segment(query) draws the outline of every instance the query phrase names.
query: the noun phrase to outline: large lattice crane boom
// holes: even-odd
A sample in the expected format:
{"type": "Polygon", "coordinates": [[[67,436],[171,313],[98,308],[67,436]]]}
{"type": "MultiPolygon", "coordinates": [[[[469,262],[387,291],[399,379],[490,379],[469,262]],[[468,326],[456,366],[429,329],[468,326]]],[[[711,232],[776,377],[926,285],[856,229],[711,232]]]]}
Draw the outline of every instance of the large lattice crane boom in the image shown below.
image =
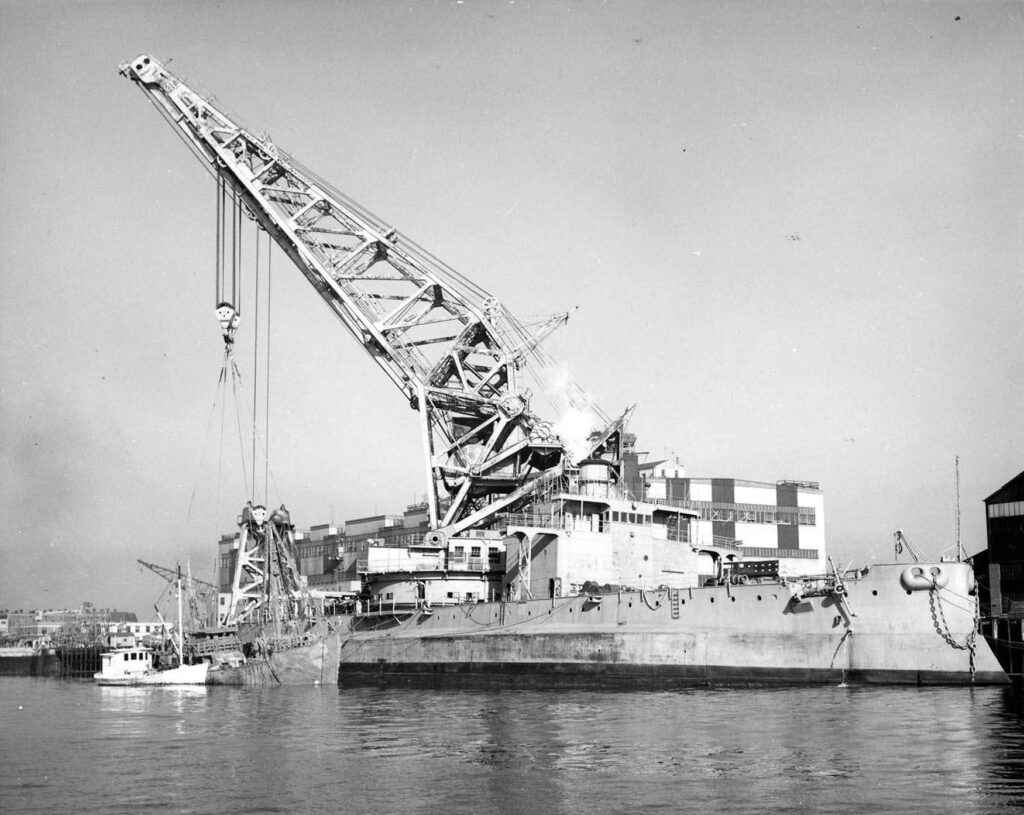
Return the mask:
{"type": "MultiPolygon", "coordinates": [[[[338,318],[420,414],[427,469],[430,527],[454,534],[472,525],[486,524],[500,510],[524,502],[536,488],[558,476],[569,458],[564,444],[531,409],[531,393],[522,380],[533,359],[538,358],[537,340],[496,300],[283,152],[266,136],[250,132],[151,57],[141,55],[119,69],[142,90],[212,172],[219,177],[306,277],[338,318]]],[[[579,389],[568,391],[570,403],[579,389]]]]}

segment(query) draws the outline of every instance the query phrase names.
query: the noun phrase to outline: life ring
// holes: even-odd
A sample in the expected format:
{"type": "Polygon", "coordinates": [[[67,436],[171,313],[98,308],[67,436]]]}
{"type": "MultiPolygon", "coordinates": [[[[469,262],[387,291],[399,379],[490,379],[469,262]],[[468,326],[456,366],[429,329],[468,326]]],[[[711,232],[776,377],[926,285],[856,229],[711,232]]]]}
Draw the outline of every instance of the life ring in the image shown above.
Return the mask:
{"type": "Polygon", "coordinates": [[[944,588],[948,583],[949,577],[945,570],[937,565],[927,567],[919,565],[906,567],[901,574],[900,581],[904,589],[909,592],[944,588]]]}

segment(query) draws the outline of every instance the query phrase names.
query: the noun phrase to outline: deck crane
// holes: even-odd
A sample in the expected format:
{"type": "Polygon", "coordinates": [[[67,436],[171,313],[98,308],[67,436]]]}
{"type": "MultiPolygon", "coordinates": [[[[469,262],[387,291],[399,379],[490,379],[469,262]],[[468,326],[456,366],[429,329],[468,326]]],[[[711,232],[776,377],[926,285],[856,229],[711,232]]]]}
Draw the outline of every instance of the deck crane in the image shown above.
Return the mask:
{"type": "Polygon", "coordinates": [[[467,529],[494,525],[498,512],[509,512],[527,503],[543,487],[552,487],[572,463],[602,452],[616,459],[627,414],[609,421],[573,382],[565,391],[568,405],[593,417],[580,449],[572,448],[533,409],[526,376],[542,383],[545,357],[537,346],[560,321],[552,321],[533,335],[493,297],[279,149],[267,136],[249,131],[150,56],[142,55],[120,66],[121,74],[136,84],[203,163],[289,257],[345,327],[419,413],[426,468],[429,539],[438,544],[467,529]]]}
{"type": "Polygon", "coordinates": [[[922,556],[920,552],[905,535],[902,530],[898,529],[893,534],[895,554],[898,560],[899,555],[906,549],[915,562],[922,562],[922,556]]]}

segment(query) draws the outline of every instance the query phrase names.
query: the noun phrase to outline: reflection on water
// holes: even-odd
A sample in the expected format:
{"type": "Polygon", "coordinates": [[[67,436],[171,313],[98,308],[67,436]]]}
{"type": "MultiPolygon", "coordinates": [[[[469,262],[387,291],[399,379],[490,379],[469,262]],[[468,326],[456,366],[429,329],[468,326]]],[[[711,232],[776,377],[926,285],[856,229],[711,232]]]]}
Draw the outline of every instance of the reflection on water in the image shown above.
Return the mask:
{"type": "Polygon", "coordinates": [[[873,688],[699,689],[670,693],[431,691],[313,688],[98,688],[88,683],[10,678],[0,680],[0,812],[53,812],[72,794],[78,812],[445,812],[554,813],[706,810],[729,812],[841,812],[979,813],[1016,811],[1024,797],[1024,736],[1019,699],[999,688],[873,688]]]}

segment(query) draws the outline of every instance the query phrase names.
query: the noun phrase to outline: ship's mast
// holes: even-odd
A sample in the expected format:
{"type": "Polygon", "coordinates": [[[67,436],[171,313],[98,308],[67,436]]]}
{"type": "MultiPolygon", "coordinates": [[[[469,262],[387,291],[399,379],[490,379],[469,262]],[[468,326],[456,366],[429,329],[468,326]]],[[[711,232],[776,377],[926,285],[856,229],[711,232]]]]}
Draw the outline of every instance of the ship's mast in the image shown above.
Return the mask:
{"type": "MultiPolygon", "coordinates": [[[[541,382],[539,340],[559,323],[556,319],[534,336],[498,301],[279,149],[268,136],[252,133],[149,56],[143,55],[119,67],[145,94],[197,156],[295,264],[339,320],[419,414],[427,472],[429,525],[443,536],[492,522],[496,514],[524,504],[537,489],[556,480],[571,460],[564,441],[532,409],[526,373],[541,382]]],[[[573,408],[585,406],[598,418],[592,451],[622,424],[608,421],[571,382],[565,397],[573,408]]]]}
{"type": "Polygon", "coordinates": [[[955,456],[955,480],[956,502],[956,527],[957,559],[959,563],[965,560],[965,554],[962,543],[961,530],[960,486],[959,465],[959,456],[955,456]]]}
{"type": "Polygon", "coordinates": [[[179,665],[184,665],[183,630],[182,603],[182,592],[180,566],[179,567],[176,581],[177,597],[177,633],[178,655],[179,665]]]}

